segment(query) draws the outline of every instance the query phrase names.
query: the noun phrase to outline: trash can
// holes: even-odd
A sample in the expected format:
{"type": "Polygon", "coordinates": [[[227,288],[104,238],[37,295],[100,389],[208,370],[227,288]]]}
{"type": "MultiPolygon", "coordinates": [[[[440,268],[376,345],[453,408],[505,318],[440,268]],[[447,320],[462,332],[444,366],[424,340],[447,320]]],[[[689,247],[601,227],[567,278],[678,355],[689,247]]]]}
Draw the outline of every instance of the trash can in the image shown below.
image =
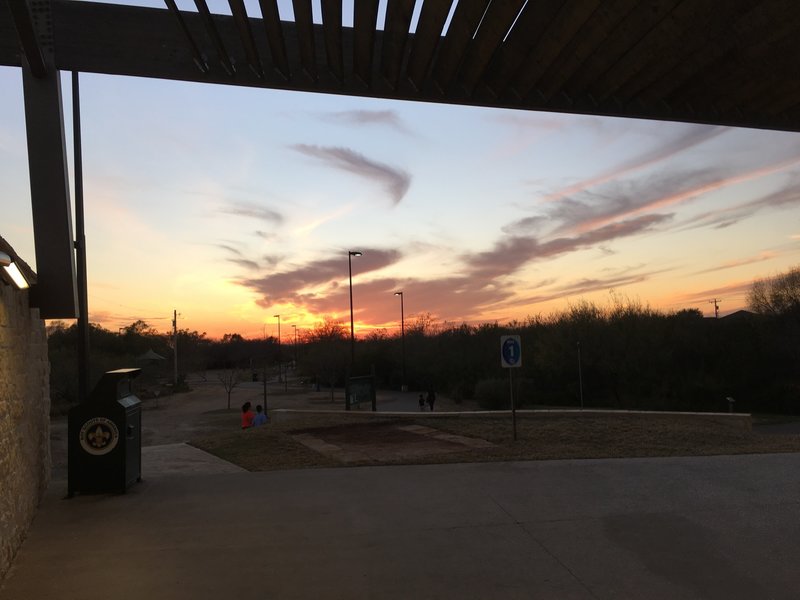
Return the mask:
{"type": "Polygon", "coordinates": [[[141,372],[137,367],[106,372],[85,402],[71,409],[68,418],[68,494],[116,492],[123,493],[134,483],[141,480],[141,401],[132,393],[131,382],[141,372]]]}

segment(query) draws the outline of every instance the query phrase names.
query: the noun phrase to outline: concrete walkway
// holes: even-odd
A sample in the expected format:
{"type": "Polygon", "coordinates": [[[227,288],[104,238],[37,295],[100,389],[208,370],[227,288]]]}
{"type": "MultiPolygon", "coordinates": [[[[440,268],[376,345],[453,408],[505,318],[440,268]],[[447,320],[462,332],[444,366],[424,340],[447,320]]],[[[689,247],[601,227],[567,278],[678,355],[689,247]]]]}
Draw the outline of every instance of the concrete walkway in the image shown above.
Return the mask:
{"type": "Polygon", "coordinates": [[[5,600],[111,598],[117,599],[295,599],[521,598],[586,599],[796,599],[800,588],[800,454],[725,457],[634,459],[347,468],[272,472],[150,477],[123,496],[91,496],[62,500],[64,489],[54,489],[44,503],[0,595],[5,600]]]}

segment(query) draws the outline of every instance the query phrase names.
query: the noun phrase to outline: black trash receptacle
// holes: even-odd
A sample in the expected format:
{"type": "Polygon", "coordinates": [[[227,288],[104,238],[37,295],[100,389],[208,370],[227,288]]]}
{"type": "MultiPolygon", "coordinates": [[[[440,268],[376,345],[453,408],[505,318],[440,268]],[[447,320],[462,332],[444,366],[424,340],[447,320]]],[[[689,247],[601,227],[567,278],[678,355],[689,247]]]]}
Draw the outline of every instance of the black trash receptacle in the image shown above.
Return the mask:
{"type": "Polygon", "coordinates": [[[71,409],[68,420],[68,494],[82,493],[125,492],[128,487],[141,479],[141,402],[131,391],[131,381],[141,372],[137,367],[106,372],[85,402],[71,409]]]}

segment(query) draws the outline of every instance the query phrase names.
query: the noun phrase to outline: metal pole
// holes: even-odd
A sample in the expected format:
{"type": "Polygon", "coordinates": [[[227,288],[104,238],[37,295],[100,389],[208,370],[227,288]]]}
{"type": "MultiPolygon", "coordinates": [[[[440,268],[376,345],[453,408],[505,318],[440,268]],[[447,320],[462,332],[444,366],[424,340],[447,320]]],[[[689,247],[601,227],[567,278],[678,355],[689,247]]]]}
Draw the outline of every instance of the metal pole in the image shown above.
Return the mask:
{"type": "Polygon", "coordinates": [[[281,332],[280,319],[280,315],[274,315],[278,320],[278,359],[279,375],[278,382],[281,382],[282,377],[281,356],[281,332]]]}
{"type": "Polygon", "coordinates": [[[511,407],[512,416],[513,438],[515,442],[517,439],[517,428],[516,417],[515,404],[513,390],[513,368],[509,368],[510,393],[511,407]]]}
{"type": "Polygon", "coordinates": [[[173,393],[177,391],[178,381],[178,346],[177,323],[177,312],[174,308],[173,317],[173,330],[174,360],[174,384],[173,393]]]}
{"type": "Polygon", "coordinates": [[[577,343],[578,357],[579,384],[580,396],[580,406],[582,410],[584,407],[583,389],[582,382],[582,376],[581,353],[581,348],[579,340],[577,343]]]}
{"type": "Polygon", "coordinates": [[[80,115],[79,73],[73,70],[72,77],[73,124],[74,158],[76,232],[75,250],[77,263],[78,295],[79,316],[78,321],[78,397],[80,402],[85,402],[88,396],[89,360],[88,284],[86,254],[82,162],[82,146],[80,115]]]}
{"type": "Polygon", "coordinates": [[[406,379],[405,372],[405,359],[404,336],[404,293],[401,291],[395,293],[395,295],[400,297],[401,301],[401,372],[401,392],[406,392],[407,388],[405,383],[406,379]]]}
{"type": "Polygon", "coordinates": [[[352,283],[352,252],[348,250],[349,285],[350,312],[351,330],[351,352],[350,371],[352,372],[354,361],[354,319],[353,306],[352,283]]]}
{"type": "Polygon", "coordinates": [[[263,366],[263,395],[264,409],[264,413],[268,416],[267,409],[268,411],[267,390],[267,359],[265,355],[263,366]]]}
{"type": "Polygon", "coordinates": [[[293,350],[294,358],[294,368],[296,371],[297,367],[297,327],[296,325],[292,325],[292,326],[294,330],[294,346],[293,350]]]}

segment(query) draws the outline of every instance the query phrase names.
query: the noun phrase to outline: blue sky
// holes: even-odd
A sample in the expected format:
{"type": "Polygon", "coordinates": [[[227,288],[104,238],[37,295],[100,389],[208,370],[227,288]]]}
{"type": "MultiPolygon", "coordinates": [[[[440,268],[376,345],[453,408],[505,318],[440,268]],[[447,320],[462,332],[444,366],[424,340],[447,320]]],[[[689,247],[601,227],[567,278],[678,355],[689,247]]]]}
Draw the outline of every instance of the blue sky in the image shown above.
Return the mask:
{"type": "MultiPolygon", "coordinates": [[[[82,74],[81,79],[85,186],[91,318],[113,329],[140,317],[166,329],[173,308],[178,308],[184,326],[218,336],[227,331],[259,336],[280,312],[284,322],[307,328],[325,315],[348,320],[347,249],[364,251],[353,263],[356,318],[361,330],[396,327],[400,307],[392,291],[404,289],[408,318],[428,312],[442,321],[504,321],[556,310],[583,299],[607,304],[612,292],[667,310],[698,308],[712,315],[711,298],[721,298],[723,313],[740,308],[752,280],[796,265],[800,230],[800,134],[380,100],[82,74]]],[[[5,211],[0,232],[23,257],[34,263],[20,70],[0,67],[0,190],[5,211]]],[[[68,143],[71,149],[69,76],[63,77],[68,143]]]]}

